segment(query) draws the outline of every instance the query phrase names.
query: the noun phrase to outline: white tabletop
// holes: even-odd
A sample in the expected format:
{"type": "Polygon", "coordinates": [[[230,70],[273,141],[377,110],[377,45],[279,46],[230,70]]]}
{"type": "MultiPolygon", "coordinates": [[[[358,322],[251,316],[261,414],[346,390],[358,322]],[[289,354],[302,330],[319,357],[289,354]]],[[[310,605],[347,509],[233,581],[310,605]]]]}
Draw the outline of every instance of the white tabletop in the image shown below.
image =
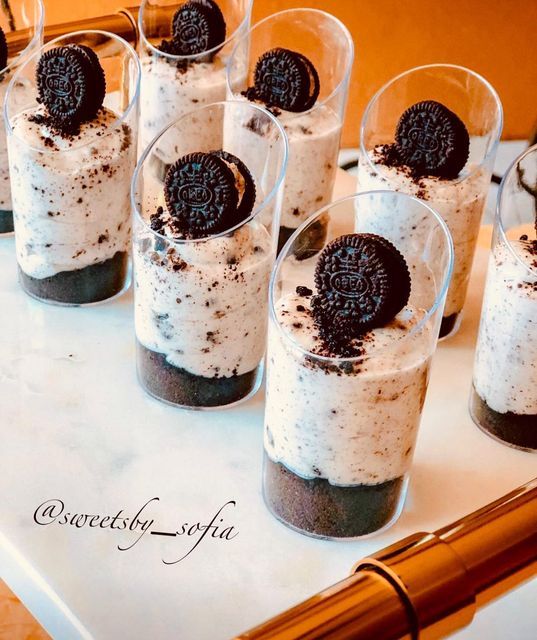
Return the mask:
{"type": "MultiPolygon", "coordinates": [[[[484,235],[476,259],[465,317],[459,335],[440,346],[434,362],[405,511],[396,525],[385,533],[362,542],[323,542],[296,534],[273,519],[262,504],[261,487],[263,391],[241,407],[221,412],[187,412],[163,405],[147,397],[136,382],[131,293],[109,304],[83,309],[48,306],[28,298],[17,286],[13,239],[0,239],[0,427],[1,431],[0,464],[0,575],[55,639],[69,637],[222,640],[244,631],[346,576],[356,560],[411,533],[433,530],[495,499],[537,475],[537,457],[502,446],[476,430],[468,415],[467,402],[487,251],[484,235]],[[143,532],[87,526],[44,524],[49,513],[44,507],[34,520],[35,509],[47,500],[62,500],[68,513],[114,516],[121,508],[129,519],[151,498],[140,519],[155,521],[143,532]],[[236,501],[223,509],[221,527],[234,526],[230,540],[205,537],[186,558],[172,565],[200,538],[158,536],[155,531],[172,532],[185,522],[206,524],[227,501],[236,501]]],[[[537,626],[537,582],[514,591],[478,614],[473,624],[456,636],[460,640],[533,640],[537,626]]],[[[353,191],[351,179],[339,176],[338,193],[353,191]]],[[[93,525],[112,523],[95,518],[93,525]]]]}

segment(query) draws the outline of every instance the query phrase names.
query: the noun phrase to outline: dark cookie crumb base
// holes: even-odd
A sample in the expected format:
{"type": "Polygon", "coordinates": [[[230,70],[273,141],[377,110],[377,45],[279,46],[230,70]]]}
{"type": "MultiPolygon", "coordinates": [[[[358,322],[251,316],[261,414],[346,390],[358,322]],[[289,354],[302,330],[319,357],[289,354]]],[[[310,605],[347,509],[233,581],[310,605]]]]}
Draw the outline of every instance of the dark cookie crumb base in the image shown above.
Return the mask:
{"type": "Polygon", "coordinates": [[[349,487],[332,486],[327,480],[318,478],[307,480],[293,473],[280,463],[275,463],[265,454],[265,481],[264,488],[265,500],[270,510],[280,519],[299,530],[319,536],[338,538],[353,538],[373,533],[389,523],[397,513],[404,481],[402,477],[376,485],[360,485],[349,487]]]}
{"type": "Polygon", "coordinates": [[[14,230],[13,214],[11,210],[0,210],[0,234],[4,234],[13,232],[14,230]]]}
{"type": "Polygon", "coordinates": [[[537,450],[537,414],[516,414],[512,412],[502,413],[497,412],[489,407],[487,403],[481,398],[474,388],[472,388],[471,399],[471,413],[478,422],[481,428],[500,440],[520,448],[537,450]]]}
{"type": "Polygon", "coordinates": [[[440,338],[446,337],[452,332],[456,325],[460,313],[455,313],[448,316],[444,316],[442,319],[440,328],[439,337],[440,338]]]}
{"type": "Polygon", "coordinates": [[[256,385],[257,377],[257,368],[250,372],[230,377],[211,378],[193,374],[182,368],[176,367],[167,362],[165,355],[148,349],[137,340],[137,364],[139,380],[145,389],[152,395],[170,403],[190,407],[217,407],[231,404],[240,400],[248,395],[256,385]]]}
{"type": "Polygon", "coordinates": [[[35,278],[28,275],[19,267],[19,278],[23,287],[28,293],[37,298],[60,303],[76,305],[93,303],[105,300],[114,296],[124,288],[128,274],[128,252],[117,252],[111,259],[79,269],[61,272],[49,277],[41,278],[35,278]]]}
{"type": "MultiPolygon", "coordinates": [[[[293,245],[292,250],[297,260],[304,260],[312,257],[322,251],[325,245],[327,233],[327,221],[323,220],[318,220],[309,226],[307,230],[300,235],[293,245]]],[[[297,229],[281,226],[279,231],[278,244],[278,254],[291,236],[297,229]]]]}

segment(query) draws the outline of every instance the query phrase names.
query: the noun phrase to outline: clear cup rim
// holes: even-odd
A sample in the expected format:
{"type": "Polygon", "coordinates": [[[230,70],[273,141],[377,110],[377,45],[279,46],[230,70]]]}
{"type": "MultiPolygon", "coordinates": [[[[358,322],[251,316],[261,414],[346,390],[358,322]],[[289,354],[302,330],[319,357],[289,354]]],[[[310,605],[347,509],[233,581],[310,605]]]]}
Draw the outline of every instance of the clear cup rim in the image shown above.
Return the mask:
{"type": "Polygon", "coordinates": [[[298,227],[282,248],[272,271],[269,286],[269,313],[278,330],[283,337],[305,356],[314,358],[318,361],[335,365],[345,362],[356,362],[373,359],[407,342],[424,328],[428,321],[438,309],[445,297],[449,286],[453,270],[454,260],[454,248],[451,234],[443,218],[431,207],[423,201],[413,196],[399,192],[387,190],[371,190],[352,194],[339,199],[319,209],[298,227]],[[284,329],[276,316],[274,294],[277,278],[282,264],[287,256],[294,241],[306,227],[324,213],[337,206],[369,196],[388,195],[414,202],[427,210],[435,219],[442,230],[447,241],[448,257],[448,266],[441,286],[432,305],[417,324],[406,334],[392,343],[363,356],[347,357],[340,356],[336,357],[324,356],[313,353],[305,348],[288,333],[284,329]]]}
{"type": "Polygon", "coordinates": [[[432,63],[430,64],[417,66],[400,73],[381,86],[370,99],[363,113],[360,126],[360,155],[366,158],[367,163],[373,171],[378,172],[378,166],[373,164],[371,160],[370,155],[364,144],[366,126],[373,106],[381,95],[391,86],[403,78],[412,74],[430,69],[450,69],[465,72],[479,81],[488,89],[495,103],[498,115],[495,138],[494,142],[489,148],[486,155],[476,167],[470,172],[461,172],[457,178],[449,180],[449,184],[457,184],[466,180],[480,171],[494,155],[498,146],[503,128],[503,107],[498,93],[489,81],[478,73],[468,68],[461,65],[442,63],[432,63]]]}
{"type": "Polygon", "coordinates": [[[33,54],[25,59],[11,79],[7,89],[3,107],[3,114],[6,132],[24,143],[26,147],[43,154],[67,154],[87,145],[94,141],[95,138],[83,141],[67,149],[51,149],[47,147],[34,147],[18,136],[13,131],[8,113],[8,99],[11,94],[15,83],[26,66],[39,57],[42,53],[44,48],[55,44],[64,39],[87,34],[95,34],[104,36],[115,40],[123,46],[129,53],[136,66],[136,88],[128,105],[121,116],[115,119],[107,128],[105,136],[99,136],[100,141],[115,130],[128,118],[138,101],[140,91],[141,69],[140,61],[134,49],[126,40],[114,33],[101,30],[80,30],[64,34],[48,42],[42,46],[33,54]]]}
{"type": "Polygon", "coordinates": [[[515,251],[512,245],[512,241],[507,236],[507,230],[504,224],[502,215],[503,201],[507,197],[506,188],[507,183],[512,174],[520,163],[529,155],[535,154],[537,159],[537,144],[528,148],[515,159],[509,166],[505,173],[500,185],[496,202],[496,222],[501,239],[508,248],[510,252],[517,262],[528,272],[537,277],[537,268],[533,268],[523,261],[515,251]]]}
{"type": "Polygon", "coordinates": [[[164,240],[169,244],[189,245],[208,242],[229,235],[250,222],[257,217],[276,196],[283,183],[286,173],[289,154],[288,138],[282,126],[274,115],[267,110],[254,104],[236,100],[226,100],[201,106],[188,112],[177,118],[156,135],[144,150],[138,161],[131,180],[130,197],[132,209],[137,220],[156,238],[164,240]],[[159,139],[163,136],[180,121],[196,113],[218,106],[223,107],[230,104],[253,109],[267,116],[276,127],[283,143],[283,159],[279,174],[271,191],[265,196],[260,204],[254,208],[248,217],[230,229],[202,238],[171,238],[152,229],[140,212],[136,199],[136,193],[138,181],[143,166],[150,153],[159,139]]]}
{"type": "Polygon", "coordinates": [[[37,5],[38,5],[40,14],[37,22],[33,26],[35,31],[32,37],[24,48],[17,55],[13,57],[10,63],[0,70],[0,74],[4,74],[7,73],[19,65],[22,60],[26,58],[27,53],[29,49],[33,48],[35,44],[40,42],[43,32],[45,17],[45,9],[43,0],[34,0],[37,5]]]}
{"type": "Polygon", "coordinates": [[[297,113],[286,112],[286,122],[299,118],[316,110],[324,106],[328,103],[341,91],[348,85],[350,77],[353,67],[355,54],[354,41],[349,30],[343,22],[334,15],[320,9],[301,7],[287,9],[272,14],[254,24],[250,28],[237,42],[229,57],[226,67],[226,81],[228,93],[234,96],[236,95],[231,88],[230,79],[231,64],[239,47],[243,41],[250,37],[256,28],[273,19],[286,14],[295,13],[299,13],[318,14],[328,18],[337,25],[345,36],[345,40],[349,48],[349,62],[340,81],[330,94],[321,101],[317,101],[309,110],[297,113]]]}
{"type": "Polygon", "coordinates": [[[249,24],[254,0],[248,0],[247,6],[242,20],[230,36],[222,43],[206,51],[197,54],[187,55],[179,55],[162,52],[150,42],[146,36],[143,26],[143,16],[145,9],[150,0],[143,0],[140,6],[138,14],[138,29],[140,36],[140,41],[144,43],[153,53],[164,58],[178,62],[183,61],[195,61],[202,57],[204,57],[214,53],[215,54],[236,38],[238,33],[240,33],[244,26],[249,24]]]}

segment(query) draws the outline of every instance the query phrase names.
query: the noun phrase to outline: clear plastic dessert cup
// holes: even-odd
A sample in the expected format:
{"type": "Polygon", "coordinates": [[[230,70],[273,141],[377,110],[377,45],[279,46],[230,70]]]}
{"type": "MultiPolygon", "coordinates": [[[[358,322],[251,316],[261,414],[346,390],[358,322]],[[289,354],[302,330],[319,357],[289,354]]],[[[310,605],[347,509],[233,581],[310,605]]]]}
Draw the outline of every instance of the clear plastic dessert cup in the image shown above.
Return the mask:
{"type": "Polygon", "coordinates": [[[505,175],[499,191],[496,215],[475,360],[470,405],[471,416],[478,427],[497,440],[510,446],[530,451],[537,451],[537,146],[533,146],[515,160],[505,175]]]}
{"type": "MultiPolygon", "coordinates": [[[[172,37],[172,19],[175,12],[183,3],[171,3],[166,0],[142,0],[138,20],[140,36],[139,51],[142,69],[141,97],[140,152],[144,150],[162,130],[181,116],[196,108],[226,99],[226,64],[238,39],[249,30],[251,16],[252,0],[215,0],[223,15],[226,25],[226,38],[222,45],[195,55],[176,55],[159,50],[159,46],[164,38],[168,40],[172,37]]],[[[206,133],[210,140],[212,131],[203,132],[196,128],[185,133],[195,138],[206,133]]]]}
{"type": "MultiPolygon", "coordinates": [[[[380,191],[354,195],[333,203],[312,216],[292,236],[279,256],[272,275],[269,296],[269,320],[264,441],[265,456],[263,486],[265,502],[273,515],[289,527],[311,536],[332,539],[353,539],[373,534],[393,524],[402,511],[414,449],[427,389],[431,359],[436,346],[453,260],[452,242],[445,223],[437,213],[418,199],[399,193],[380,191]],[[317,256],[330,241],[355,231],[355,216],[382,213],[387,206],[396,211],[402,225],[409,229],[420,223],[424,232],[417,238],[407,234],[403,239],[396,228],[383,234],[404,256],[411,272],[412,288],[408,303],[387,325],[369,331],[359,338],[363,353],[357,358],[325,356],[311,312],[311,305],[317,256]],[[321,221],[327,226],[327,238],[310,243],[309,227],[321,221]],[[297,260],[296,249],[308,250],[309,258],[297,260]]],[[[341,269],[336,275],[341,286],[361,287],[353,273],[341,269]]]]}
{"type": "MultiPolygon", "coordinates": [[[[286,132],[289,142],[289,159],[282,211],[279,248],[283,246],[292,233],[313,213],[331,201],[336,174],[341,132],[348,94],[348,89],[354,54],[353,40],[348,30],[337,18],[323,11],[312,9],[290,9],[272,15],[259,22],[237,43],[228,65],[228,98],[247,100],[241,93],[254,84],[253,77],[256,64],[262,54],[274,48],[286,48],[306,56],[315,67],[319,77],[320,93],[313,107],[306,111],[297,113],[278,109],[274,111],[286,132]]],[[[322,235],[325,231],[320,220],[318,227],[310,231],[322,235]]]]}
{"type": "MultiPolygon", "coordinates": [[[[492,169],[502,127],[502,106],[496,91],[483,77],[468,69],[453,65],[435,64],[412,69],[394,78],[376,93],[365,110],[361,125],[360,158],[358,180],[359,190],[388,189],[403,192],[423,199],[444,218],[452,235],[455,252],[454,272],[446,302],[440,337],[452,336],[458,329],[463,308],[481,220],[489,187],[492,169]],[[398,119],[409,106],[425,100],[434,100],[441,103],[456,114],[464,122],[470,137],[470,154],[465,166],[455,179],[447,179],[433,176],[413,177],[406,166],[391,166],[381,160],[383,146],[393,143],[398,119]]],[[[370,223],[382,236],[384,229],[398,223],[387,210],[386,215],[370,223]]]]}
{"type": "MultiPolygon", "coordinates": [[[[6,66],[0,70],[0,104],[3,104],[10,80],[18,67],[25,58],[40,47],[42,43],[44,18],[44,8],[42,0],[13,0],[7,5],[2,4],[0,11],[0,25],[8,39],[8,57],[6,66]],[[17,31],[17,39],[13,38],[9,32],[17,31]]],[[[0,123],[0,235],[12,234],[13,230],[13,219],[7,151],[6,133],[3,119],[0,123]]],[[[25,98],[21,89],[21,99],[25,98]]]]}
{"type": "Polygon", "coordinates": [[[129,261],[131,234],[130,183],[136,160],[140,66],[135,52],[129,44],[115,34],[99,31],[80,31],[60,37],[48,43],[20,66],[9,85],[4,108],[8,145],[19,279],[24,290],[34,298],[51,303],[74,306],[96,303],[115,297],[127,289],[130,282],[129,261]],[[91,47],[98,57],[106,78],[106,93],[103,106],[92,120],[81,124],[77,135],[60,134],[46,123],[46,110],[37,102],[36,69],[41,55],[54,48],[76,43],[91,47]]]}
{"type": "MultiPolygon", "coordinates": [[[[287,155],[287,140],[276,118],[260,107],[244,102],[222,102],[203,107],[181,117],[152,142],[140,159],[133,180],[134,240],[133,255],[138,378],[143,388],[152,396],[173,405],[193,409],[216,408],[232,405],[253,395],[259,387],[266,344],[269,279],[275,256],[287,155]],[[255,204],[248,219],[223,232],[198,239],[178,239],[151,229],[151,217],[160,206],[165,209],[164,180],[169,166],[189,153],[214,151],[221,149],[233,154],[245,164],[254,179],[256,190],[255,204]],[[202,142],[182,133],[197,128],[206,131],[213,122],[222,123],[215,138],[202,142]],[[176,141],[170,154],[169,138],[176,141]]],[[[204,201],[205,193],[195,196],[204,201]]]]}

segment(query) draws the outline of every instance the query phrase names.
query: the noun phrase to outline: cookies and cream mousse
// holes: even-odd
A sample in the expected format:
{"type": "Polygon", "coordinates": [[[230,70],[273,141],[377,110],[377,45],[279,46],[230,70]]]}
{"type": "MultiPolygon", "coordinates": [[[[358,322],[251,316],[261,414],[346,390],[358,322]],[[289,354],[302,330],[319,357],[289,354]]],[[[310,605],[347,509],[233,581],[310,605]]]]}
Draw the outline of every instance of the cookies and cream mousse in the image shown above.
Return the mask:
{"type": "MultiPolygon", "coordinates": [[[[428,100],[412,105],[402,115],[397,126],[394,143],[377,146],[367,150],[368,157],[360,158],[358,178],[359,191],[390,190],[402,192],[422,199],[443,217],[452,235],[455,255],[452,280],[447,295],[440,335],[442,337],[452,332],[464,305],[476,244],[489,185],[489,175],[484,169],[472,162],[471,145],[478,145],[478,140],[471,140],[464,124],[457,115],[438,102],[428,100]]],[[[356,230],[382,234],[398,225],[397,216],[387,207],[384,216],[377,214],[367,217],[367,212],[361,212],[356,222],[356,230]]],[[[417,235],[422,231],[419,224],[410,232],[417,235]]],[[[408,234],[406,227],[401,233],[408,234]]]]}
{"type": "Polygon", "coordinates": [[[481,322],[476,352],[473,380],[472,412],[479,425],[497,438],[521,448],[537,450],[537,240],[532,240],[524,233],[519,239],[497,243],[490,258],[481,322]]]}
{"type": "MultiPolygon", "coordinates": [[[[13,232],[13,219],[11,195],[6,134],[3,118],[0,127],[0,235],[13,232]]],[[[13,69],[9,68],[12,61],[8,59],[8,50],[4,30],[0,27],[0,104],[4,103],[7,90],[10,81],[13,74],[13,69]]],[[[28,84],[21,81],[17,87],[17,100],[23,103],[29,101],[31,96],[31,92],[28,84]]]]}
{"type": "Polygon", "coordinates": [[[256,185],[248,169],[238,157],[223,151],[193,153],[178,159],[167,171],[162,194],[154,201],[155,211],[150,220],[151,230],[138,235],[134,248],[135,284],[135,319],[138,348],[138,371],[141,382],[149,393],[168,402],[188,407],[225,406],[248,396],[256,385],[266,340],[268,282],[273,259],[272,241],[269,232],[256,218],[242,224],[250,216],[256,197],[256,185]]]}
{"type": "MultiPolygon", "coordinates": [[[[188,112],[201,106],[225,100],[226,96],[226,61],[217,47],[224,43],[226,35],[226,23],[218,4],[212,0],[190,0],[177,9],[172,20],[170,39],[162,41],[155,49],[147,45],[141,47],[141,97],[140,150],[145,149],[154,138],[168,125],[188,112]],[[211,53],[203,54],[210,49],[211,53]]],[[[215,123],[214,130],[198,129],[191,131],[193,149],[207,147],[203,142],[216,139],[215,134],[221,128],[220,123],[215,123]]],[[[184,140],[185,132],[181,132],[183,149],[189,146],[184,140]]],[[[170,141],[170,152],[174,144],[170,141]]]]}
{"type": "MultiPolygon", "coordinates": [[[[292,233],[313,213],[330,202],[336,174],[342,124],[340,117],[327,105],[317,105],[320,88],[319,76],[312,62],[298,52],[276,47],[264,53],[257,62],[254,72],[254,85],[243,92],[242,97],[266,107],[278,118],[288,137],[289,153],[282,208],[279,248],[283,246],[292,233]]],[[[311,229],[321,237],[325,237],[325,227],[311,229]]]]}
{"type": "Polygon", "coordinates": [[[27,292],[40,299],[67,304],[80,304],[100,301],[113,296],[123,289],[127,280],[130,237],[130,180],[135,161],[135,145],[127,124],[115,125],[118,115],[102,105],[106,90],[104,74],[96,54],[90,49],[81,45],[68,45],[49,50],[40,57],[37,69],[38,97],[40,104],[16,114],[11,121],[12,134],[9,139],[9,157],[16,238],[16,249],[21,283],[27,292]]]}
{"type": "Polygon", "coordinates": [[[399,501],[411,462],[427,387],[431,334],[423,322],[425,312],[408,303],[410,292],[410,275],[404,258],[388,240],[373,234],[351,234],[332,240],[319,256],[315,273],[316,292],[304,285],[275,301],[275,320],[269,327],[264,445],[266,454],[265,499],[276,516],[297,529],[322,537],[356,537],[376,531],[389,523],[398,513],[399,501]]]}

